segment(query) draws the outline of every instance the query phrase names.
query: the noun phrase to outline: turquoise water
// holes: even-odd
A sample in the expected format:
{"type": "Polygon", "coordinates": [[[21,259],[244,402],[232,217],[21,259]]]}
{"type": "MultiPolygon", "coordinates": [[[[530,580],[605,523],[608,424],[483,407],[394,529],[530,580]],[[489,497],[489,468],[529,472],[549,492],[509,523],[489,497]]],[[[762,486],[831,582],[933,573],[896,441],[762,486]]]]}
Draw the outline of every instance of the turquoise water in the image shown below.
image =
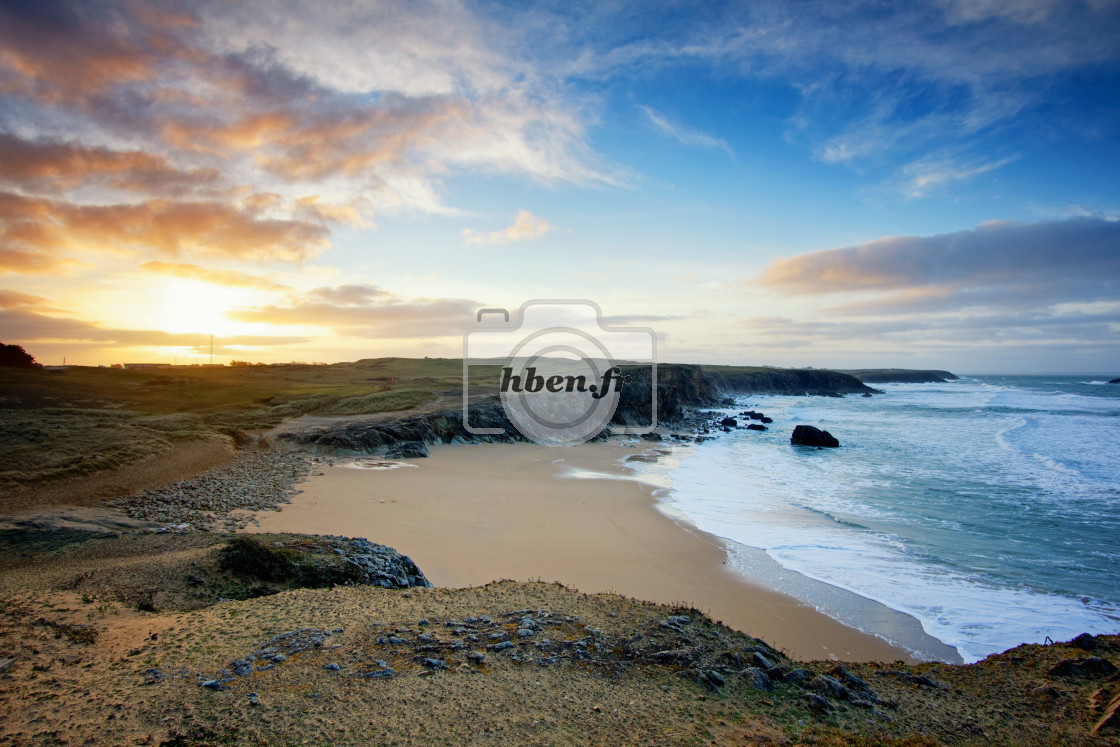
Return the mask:
{"type": "MultiPolygon", "coordinates": [[[[664,500],[703,530],[727,539],[732,563],[747,573],[756,573],[758,551],[790,572],[788,592],[811,598],[815,592],[791,580],[803,575],[918,618],[927,634],[957,649],[966,662],[1027,642],[1068,639],[1083,631],[1120,633],[1120,387],[1082,377],[1044,377],[975,377],[942,384],[880,385],[885,394],[867,398],[751,397],[740,404],[761,410],[776,420],[768,432],[736,431],[698,447],[671,472],[673,489],[664,500]],[[843,447],[821,450],[790,447],[788,434],[801,422],[832,431],[843,447]]],[[[891,639],[891,631],[849,616],[846,622],[891,639]]],[[[821,596],[805,600],[828,612],[835,600],[821,596]]]]}

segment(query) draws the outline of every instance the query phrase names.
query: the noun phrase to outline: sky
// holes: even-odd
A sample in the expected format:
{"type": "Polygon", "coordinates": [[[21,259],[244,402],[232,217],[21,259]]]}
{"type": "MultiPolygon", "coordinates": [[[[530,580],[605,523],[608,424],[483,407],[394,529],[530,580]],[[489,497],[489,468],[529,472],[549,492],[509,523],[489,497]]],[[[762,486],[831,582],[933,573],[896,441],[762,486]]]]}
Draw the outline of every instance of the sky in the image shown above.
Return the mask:
{"type": "Polygon", "coordinates": [[[923,2],[417,2],[119,2],[0,2],[0,341],[22,345],[45,364],[202,363],[215,360],[335,362],[382,356],[460,357],[479,308],[517,309],[532,299],[587,299],[598,305],[608,327],[651,327],[662,361],[788,366],[942,368],[965,373],[1120,373],[1120,3],[1116,0],[934,0],[923,2]]]}

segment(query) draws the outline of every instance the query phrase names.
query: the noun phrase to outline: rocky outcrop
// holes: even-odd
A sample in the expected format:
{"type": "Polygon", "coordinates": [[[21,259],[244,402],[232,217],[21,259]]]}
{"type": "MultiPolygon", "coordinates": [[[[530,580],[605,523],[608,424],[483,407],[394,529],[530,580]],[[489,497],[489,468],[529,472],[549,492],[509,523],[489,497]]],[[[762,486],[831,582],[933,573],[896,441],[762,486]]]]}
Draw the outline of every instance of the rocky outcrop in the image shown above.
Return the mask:
{"type": "Polygon", "coordinates": [[[942,383],[960,378],[950,372],[941,370],[880,369],[860,369],[858,370],[846,370],[842,373],[850,374],[864,383],[942,383]]]}
{"type": "Polygon", "coordinates": [[[1106,382],[1109,384],[1120,384],[1120,378],[1116,378],[1106,382]]]}
{"type": "MultiPolygon", "coordinates": [[[[657,367],[657,423],[674,423],[684,417],[686,408],[718,405],[722,396],[716,385],[700,366],[683,364],[662,364],[657,367]]],[[[620,389],[620,398],[612,422],[619,425],[636,426],[651,423],[651,404],[650,389],[651,367],[621,365],[622,373],[631,379],[620,389]]]]}
{"type": "Polygon", "coordinates": [[[431,587],[430,583],[412,560],[393,549],[361,538],[297,535],[236,535],[219,553],[220,567],[224,570],[266,581],[286,583],[300,587],[323,588],[339,585],[347,586],[364,585],[394,588],[431,587]]]}
{"type": "Polygon", "coordinates": [[[791,437],[791,444],[816,447],[825,447],[834,448],[840,446],[839,441],[828,432],[809,425],[797,425],[795,428],[791,437]]]}
{"type": "Polygon", "coordinates": [[[828,396],[837,396],[848,394],[878,393],[858,379],[848,374],[828,370],[806,369],[741,369],[734,367],[704,366],[703,370],[711,386],[719,391],[732,394],[768,394],[828,396]]]}

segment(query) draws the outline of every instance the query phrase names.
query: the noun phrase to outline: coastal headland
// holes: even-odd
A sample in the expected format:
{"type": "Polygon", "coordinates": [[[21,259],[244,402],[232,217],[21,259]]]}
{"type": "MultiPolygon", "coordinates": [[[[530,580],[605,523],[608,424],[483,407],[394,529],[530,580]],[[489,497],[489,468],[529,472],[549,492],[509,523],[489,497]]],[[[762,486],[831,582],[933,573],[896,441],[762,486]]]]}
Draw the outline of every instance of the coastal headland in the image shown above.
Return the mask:
{"type": "MultiPolygon", "coordinates": [[[[658,369],[658,407],[668,421],[658,440],[594,442],[569,450],[519,443],[516,433],[477,439],[460,430],[458,361],[387,359],[334,366],[152,372],[70,369],[57,372],[2,372],[5,467],[0,495],[0,709],[0,736],[13,743],[89,741],[152,744],[442,742],[728,744],[752,741],[836,744],[1085,743],[1116,733],[1118,637],[1100,636],[1046,646],[1023,646],[969,666],[907,661],[907,653],[729,572],[720,542],[659,511],[656,486],[629,479],[624,460],[678,458],[721,431],[705,410],[746,394],[875,395],[858,377],[828,371],[670,365],[658,369]],[[403,444],[420,444],[428,459],[385,458],[403,444]]],[[[483,391],[471,406],[504,429],[500,407],[483,391]]],[[[622,402],[617,418],[641,418],[641,402],[622,402]]]]}

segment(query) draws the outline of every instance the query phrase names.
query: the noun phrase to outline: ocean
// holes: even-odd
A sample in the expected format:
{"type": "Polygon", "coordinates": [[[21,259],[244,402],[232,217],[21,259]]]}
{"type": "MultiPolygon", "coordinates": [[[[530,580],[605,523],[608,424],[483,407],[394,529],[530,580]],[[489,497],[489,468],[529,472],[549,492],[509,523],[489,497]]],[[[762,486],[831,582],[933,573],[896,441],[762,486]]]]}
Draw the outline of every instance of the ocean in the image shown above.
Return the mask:
{"type": "Polygon", "coordinates": [[[654,465],[635,464],[639,477],[667,486],[659,492],[661,509],[725,540],[732,566],[767,585],[798,597],[829,615],[909,649],[917,658],[972,662],[1022,643],[1067,640],[1081,633],[1120,633],[1120,387],[1085,377],[984,377],[937,384],[885,384],[882,396],[834,398],[770,396],[744,398],[726,414],[754,408],[775,419],[768,432],[737,430],[701,445],[675,450],[678,456],[654,465]],[[841,449],[792,448],[788,440],[795,424],[811,424],[831,432],[841,443],[841,449]]]}

